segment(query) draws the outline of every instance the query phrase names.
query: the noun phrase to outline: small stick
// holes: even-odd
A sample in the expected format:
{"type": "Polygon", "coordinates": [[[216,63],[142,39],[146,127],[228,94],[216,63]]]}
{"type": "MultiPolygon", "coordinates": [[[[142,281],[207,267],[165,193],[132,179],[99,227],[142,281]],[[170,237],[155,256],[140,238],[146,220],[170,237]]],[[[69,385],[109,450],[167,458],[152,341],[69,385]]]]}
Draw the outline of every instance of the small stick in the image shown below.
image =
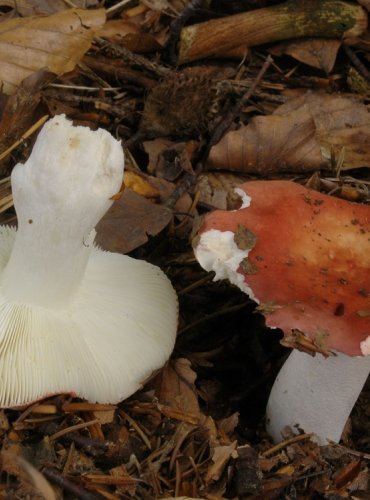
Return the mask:
{"type": "Polygon", "coordinates": [[[196,326],[224,315],[234,313],[246,307],[251,302],[249,301],[243,303],[231,306],[224,309],[219,310],[211,314],[204,316],[180,329],[178,333],[179,336],[183,335],[186,331],[190,330],[196,326]]]}
{"type": "Polygon", "coordinates": [[[195,11],[201,7],[203,3],[203,0],[191,0],[189,4],[183,9],[177,18],[171,23],[170,28],[170,32],[167,40],[164,46],[162,51],[165,55],[165,59],[172,64],[176,64],[175,55],[175,48],[178,42],[180,35],[182,29],[190,18],[191,18],[195,11]]]}
{"type": "Polygon", "coordinates": [[[88,422],[84,422],[69,427],[61,430],[49,436],[49,440],[52,441],[56,440],[65,435],[75,431],[81,429],[91,426],[97,423],[99,423],[99,419],[95,419],[88,422]]]}
{"type": "Polygon", "coordinates": [[[343,47],[346,54],[358,72],[366,79],[369,84],[370,82],[370,73],[354,52],[348,45],[344,44],[343,43],[343,47]]]}
{"type": "Polygon", "coordinates": [[[214,273],[208,273],[207,275],[200,279],[192,283],[179,291],[178,290],[178,295],[181,296],[186,294],[192,291],[208,282],[213,280],[214,276],[214,273]]]}
{"type": "Polygon", "coordinates": [[[96,45],[104,52],[116,57],[120,57],[130,65],[135,65],[140,67],[155,74],[160,78],[167,76],[171,70],[160,65],[150,61],[146,58],[142,56],[135,54],[125,47],[118,45],[101,38],[97,37],[94,40],[96,45]]]}
{"type": "Polygon", "coordinates": [[[81,500],[99,500],[103,497],[97,496],[89,492],[84,489],[79,485],[71,481],[66,478],[61,474],[55,470],[50,468],[44,468],[42,472],[46,478],[55,484],[60,487],[65,491],[73,495],[77,498],[81,500]]]}
{"type": "Polygon", "coordinates": [[[106,15],[109,16],[115,13],[119,10],[124,7],[128,4],[132,2],[132,0],[121,0],[121,1],[114,5],[106,9],[106,15]]]}
{"type": "Polygon", "coordinates": [[[45,115],[41,118],[24,133],[19,140],[17,140],[14,144],[4,151],[5,152],[0,153],[0,160],[4,159],[4,158],[29,137],[37,130],[48,120],[49,116],[50,115],[45,115]]]}
{"type": "Polygon", "coordinates": [[[13,428],[17,430],[17,426],[23,422],[28,416],[29,415],[35,411],[35,409],[39,407],[40,405],[40,403],[35,403],[32,405],[28,406],[14,422],[13,424],[13,428]]]}
{"type": "Polygon", "coordinates": [[[84,412],[107,411],[114,410],[118,407],[116,405],[108,404],[93,403],[81,402],[74,402],[70,403],[66,403],[62,405],[62,410],[67,413],[70,412],[74,413],[75,412],[84,412]]]}
{"type": "Polygon", "coordinates": [[[147,436],[146,435],[137,423],[126,413],[122,410],[119,409],[118,412],[122,418],[128,422],[134,429],[138,434],[144,443],[151,452],[151,444],[147,436]]]}
{"type": "Polygon", "coordinates": [[[92,437],[83,436],[77,433],[73,432],[67,435],[66,434],[66,439],[82,447],[87,451],[90,451],[94,449],[102,451],[106,451],[109,447],[109,442],[98,439],[90,438],[92,437]]]}
{"type": "Polygon", "coordinates": [[[211,147],[218,143],[230,127],[232,123],[240,114],[243,108],[247,103],[250,98],[254,93],[257,87],[261,81],[266,72],[273,61],[271,55],[268,55],[260,70],[249,89],[244,94],[227,114],[223,120],[217,126],[213,132],[207,148],[207,152],[206,157],[207,158],[211,147]]]}
{"type": "Polygon", "coordinates": [[[290,445],[299,442],[310,439],[311,438],[313,434],[311,433],[305,433],[286,440],[274,446],[266,451],[262,453],[262,456],[267,458],[271,456],[290,445]]]}
{"type": "Polygon", "coordinates": [[[355,456],[362,459],[370,460],[370,454],[368,453],[360,452],[356,450],[352,450],[352,449],[339,444],[329,439],[328,440],[329,444],[332,446],[334,446],[341,449],[347,453],[351,455],[355,456]]]}

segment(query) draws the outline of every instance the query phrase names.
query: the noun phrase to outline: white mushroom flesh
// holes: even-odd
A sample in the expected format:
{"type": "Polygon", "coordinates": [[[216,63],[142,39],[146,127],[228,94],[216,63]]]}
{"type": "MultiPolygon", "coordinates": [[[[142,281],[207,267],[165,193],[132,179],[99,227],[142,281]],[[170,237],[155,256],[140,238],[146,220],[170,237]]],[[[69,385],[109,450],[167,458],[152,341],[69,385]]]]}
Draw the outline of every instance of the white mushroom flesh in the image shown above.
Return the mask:
{"type": "Polygon", "coordinates": [[[61,115],[47,122],[40,134],[27,164],[15,166],[12,176],[14,200],[19,222],[18,231],[4,226],[0,230],[0,407],[14,407],[26,404],[51,394],[67,392],[92,401],[116,403],[135,392],[150,374],[165,363],[173,348],[177,324],[177,297],[169,281],[158,267],[123,255],[106,252],[94,246],[94,227],[112,203],[111,198],[121,187],[123,171],[123,152],[120,144],[107,131],[99,130],[94,132],[84,127],[75,127],[61,115]]]}
{"type": "Polygon", "coordinates": [[[249,255],[249,250],[243,250],[238,247],[234,240],[234,233],[230,231],[223,231],[212,229],[201,234],[194,249],[195,256],[202,268],[208,271],[214,271],[215,275],[214,280],[228,279],[233,284],[237,286],[243,291],[248,294],[250,298],[258,303],[258,299],[254,295],[252,289],[245,283],[243,273],[237,272],[242,262],[249,255]]]}
{"type": "Polygon", "coordinates": [[[280,371],[274,383],[267,406],[267,430],[276,442],[281,442],[284,427],[299,428],[309,433],[314,433],[319,444],[323,445],[328,444],[328,440],[339,442],[344,427],[352,409],[366,381],[370,368],[370,356],[360,357],[351,357],[341,353],[326,359],[321,355],[311,356],[294,349],[280,371]]]}

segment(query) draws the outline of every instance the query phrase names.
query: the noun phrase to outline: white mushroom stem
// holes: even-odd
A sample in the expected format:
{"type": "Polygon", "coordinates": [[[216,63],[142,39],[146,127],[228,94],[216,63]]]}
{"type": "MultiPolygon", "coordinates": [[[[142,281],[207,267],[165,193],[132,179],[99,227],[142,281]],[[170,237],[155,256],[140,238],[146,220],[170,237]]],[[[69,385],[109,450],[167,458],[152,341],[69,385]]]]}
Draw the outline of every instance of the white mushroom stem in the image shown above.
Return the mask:
{"type": "Polygon", "coordinates": [[[328,439],[339,442],[345,424],[369,374],[370,368],[370,356],[358,357],[351,357],[341,353],[336,356],[325,359],[322,355],[313,356],[294,350],[290,355],[280,371],[274,383],[267,406],[267,430],[276,443],[282,440],[282,432],[286,426],[294,428],[297,426],[307,432],[316,434],[319,444],[327,444],[328,439]]]}
{"type": "Polygon", "coordinates": [[[19,225],[17,229],[0,226],[0,407],[18,407],[52,394],[70,393],[94,402],[117,403],[139,389],[144,381],[166,362],[174,346],[177,323],[177,296],[166,275],[157,266],[123,255],[104,251],[93,244],[96,224],[112,203],[112,198],[121,188],[124,163],[124,154],[120,143],[105,130],[93,131],[85,127],[76,127],[63,116],[56,116],[44,125],[27,163],[16,166],[12,174],[12,188],[19,225]]]}
{"type": "Polygon", "coordinates": [[[82,279],[91,250],[95,234],[94,227],[113,202],[109,199],[120,190],[123,172],[123,157],[120,143],[112,138],[108,132],[100,129],[94,132],[85,127],[74,127],[62,115],[48,122],[39,135],[31,156],[25,164],[18,164],[14,169],[12,175],[13,196],[18,218],[18,229],[11,255],[2,276],[2,291],[7,298],[16,302],[55,308],[64,307],[70,302],[82,279]]]}

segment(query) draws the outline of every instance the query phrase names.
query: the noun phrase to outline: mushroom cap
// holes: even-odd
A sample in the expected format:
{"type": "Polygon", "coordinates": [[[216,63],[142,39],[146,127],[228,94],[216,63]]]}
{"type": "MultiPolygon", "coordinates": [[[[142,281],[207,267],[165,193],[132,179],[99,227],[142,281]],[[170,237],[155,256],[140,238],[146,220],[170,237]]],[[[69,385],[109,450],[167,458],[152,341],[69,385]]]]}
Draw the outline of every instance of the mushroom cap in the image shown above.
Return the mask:
{"type": "Polygon", "coordinates": [[[207,270],[216,271],[216,279],[227,278],[245,291],[260,304],[259,309],[266,317],[266,325],[283,329],[286,345],[303,348],[299,340],[300,332],[310,340],[312,350],[328,354],[333,349],[353,356],[370,354],[370,207],[349,202],[308,189],[289,181],[251,181],[242,185],[238,190],[243,199],[243,207],[235,211],[215,211],[206,216],[194,244],[195,255],[202,266],[207,270]]]}
{"type": "MultiPolygon", "coordinates": [[[[127,256],[104,251],[94,246],[84,276],[72,303],[65,308],[48,308],[9,301],[0,290],[0,406],[5,407],[17,407],[53,394],[70,393],[93,402],[117,403],[137,391],[153,371],[161,367],[167,360],[174,346],[177,326],[177,296],[169,280],[159,268],[144,261],[137,260],[127,256]]],[[[15,228],[1,226],[0,231],[0,274],[8,260],[16,234],[15,228]]]]}

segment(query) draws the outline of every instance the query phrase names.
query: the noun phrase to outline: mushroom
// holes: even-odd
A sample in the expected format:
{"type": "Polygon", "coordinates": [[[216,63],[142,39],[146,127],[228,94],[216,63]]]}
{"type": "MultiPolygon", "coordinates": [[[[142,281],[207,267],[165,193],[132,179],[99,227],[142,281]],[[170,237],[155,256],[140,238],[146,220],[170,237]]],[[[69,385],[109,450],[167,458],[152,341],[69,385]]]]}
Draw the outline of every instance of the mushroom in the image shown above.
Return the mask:
{"type": "Polygon", "coordinates": [[[206,216],[194,245],[196,258],[204,269],[215,272],[215,279],[228,279],[244,291],[259,304],[257,309],[265,315],[267,326],[282,329],[285,334],[283,344],[300,350],[291,353],[275,381],[267,407],[267,427],[275,441],[280,441],[284,426],[295,426],[316,434],[319,443],[325,443],[327,439],[338,441],[346,421],[369,373],[370,363],[370,207],[352,203],[311,190],[289,181],[250,181],[236,189],[243,201],[242,207],[235,211],[216,211],[206,216]]]}
{"type": "Polygon", "coordinates": [[[177,324],[177,297],[169,281],[159,268],[146,262],[103,250],[94,245],[95,226],[113,202],[112,198],[121,189],[124,159],[121,144],[105,130],[92,131],[86,127],[75,127],[62,114],[48,121],[39,134],[27,163],[15,165],[11,178],[14,201],[18,219],[18,229],[0,226],[0,407],[15,407],[27,404],[52,394],[69,393],[94,402],[116,403],[134,393],[152,372],[164,364],[173,348],[177,324]]]}

